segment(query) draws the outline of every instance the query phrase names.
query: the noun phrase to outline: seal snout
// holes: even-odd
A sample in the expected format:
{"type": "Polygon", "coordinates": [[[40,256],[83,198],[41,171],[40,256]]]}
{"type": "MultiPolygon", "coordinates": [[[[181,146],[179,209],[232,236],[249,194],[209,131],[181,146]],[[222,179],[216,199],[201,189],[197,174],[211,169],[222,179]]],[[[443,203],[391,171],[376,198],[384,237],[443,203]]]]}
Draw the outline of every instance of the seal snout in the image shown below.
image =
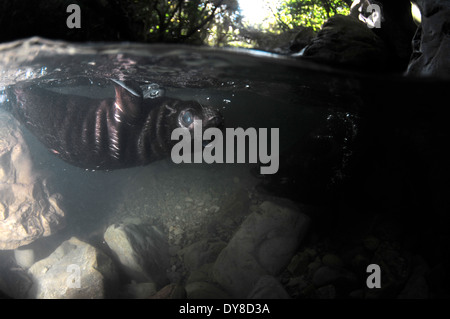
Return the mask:
{"type": "Polygon", "coordinates": [[[220,114],[212,116],[211,115],[208,119],[207,117],[207,127],[216,127],[222,130],[223,128],[224,123],[223,118],[220,114]]]}

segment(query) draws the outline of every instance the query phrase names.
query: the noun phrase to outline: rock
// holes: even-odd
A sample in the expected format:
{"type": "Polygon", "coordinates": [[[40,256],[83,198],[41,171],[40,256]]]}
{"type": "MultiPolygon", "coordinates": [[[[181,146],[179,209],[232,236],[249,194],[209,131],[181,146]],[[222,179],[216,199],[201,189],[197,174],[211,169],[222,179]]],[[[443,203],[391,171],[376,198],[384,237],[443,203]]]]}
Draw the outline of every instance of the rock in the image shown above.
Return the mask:
{"type": "Polygon", "coordinates": [[[319,299],[335,299],[336,297],[336,288],[332,285],[326,285],[328,286],[324,286],[317,289],[315,293],[316,293],[316,297],[319,299]]]}
{"type": "Polygon", "coordinates": [[[343,267],[343,261],[337,256],[333,254],[327,254],[322,257],[322,263],[323,265],[332,267],[337,268],[343,267]]]}
{"type": "Polygon", "coordinates": [[[208,263],[214,262],[219,254],[226,245],[224,241],[208,239],[203,239],[191,245],[180,250],[178,254],[183,257],[184,264],[190,271],[198,269],[201,266],[208,263]]]}
{"type": "Polygon", "coordinates": [[[298,31],[291,43],[289,49],[293,52],[299,52],[308,45],[311,41],[316,35],[315,30],[311,27],[304,27],[300,26],[298,31]]]}
{"type": "Polygon", "coordinates": [[[364,289],[357,289],[349,293],[349,297],[353,299],[363,299],[364,297],[364,289]]]}
{"type": "Polygon", "coordinates": [[[64,226],[64,211],[60,208],[61,194],[50,194],[47,187],[47,182],[42,174],[34,169],[29,150],[19,126],[12,116],[0,110],[0,250],[13,249],[29,244],[39,238],[51,235],[64,226]]]}
{"type": "Polygon", "coordinates": [[[157,227],[146,224],[113,224],[107,228],[104,237],[107,244],[114,253],[126,273],[129,277],[137,282],[155,282],[159,287],[164,285],[168,282],[166,271],[170,265],[169,263],[170,259],[167,238],[157,227]]]}
{"type": "Polygon", "coordinates": [[[27,249],[20,249],[20,248],[14,250],[14,255],[17,265],[25,269],[27,269],[31,267],[35,261],[35,259],[34,250],[29,248],[27,249]]]}
{"type": "Polygon", "coordinates": [[[339,268],[335,268],[327,266],[322,266],[314,272],[312,280],[313,284],[317,287],[321,287],[327,285],[332,284],[339,280],[344,280],[350,282],[356,282],[356,278],[353,274],[349,272],[344,269],[339,268]]]}
{"type": "Polygon", "coordinates": [[[326,21],[318,33],[316,37],[311,40],[310,44],[305,47],[303,56],[321,62],[353,68],[360,70],[370,70],[371,73],[375,69],[384,69],[387,57],[387,51],[382,40],[362,22],[351,16],[335,15],[326,21]]]}
{"type": "Polygon", "coordinates": [[[307,269],[310,262],[310,258],[308,254],[304,253],[300,253],[302,254],[295,255],[292,259],[287,268],[290,273],[295,276],[298,276],[304,273],[307,269]]]}
{"type": "Polygon", "coordinates": [[[413,48],[413,53],[406,72],[407,75],[418,76],[429,76],[445,78],[450,78],[450,41],[449,34],[450,14],[450,3],[445,0],[421,0],[416,2],[421,12],[421,24],[418,28],[412,42],[413,48]]]}
{"type": "Polygon", "coordinates": [[[148,299],[155,295],[157,292],[157,288],[155,283],[134,283],[126,285],[125,290],[122,294],[121,298],[134,299],[148,299]]]}
{"type": "Polygon", "coordinates": [[[23,269],[22,267],[18,267],[14,259],[13,252],[9,250],[7,251],[0,251],[0,298],[5,298],[24,299],[28,297],[28,293],[32,285],[32,279],[27,270],[23,269]]]}
{"type": "Polygon", "coordinates": [[[405,287],[399,295],[398,298],[401,299],[427,299],[429,296],[429,289],[427,281],[425,277],[430,271],[429,267],[423,258],[419,256],[414,256],[413,261],[413,268],[412,273],[405,286],[405,287]]]}
{"type": "Polygon", "coordinates": [[[363,243],[365,248],[370,251],[375,251],[378,247],[380,243],[380,241],[378,238],[371,236],[369,236],[365,238],[363,243]]]}
{"type": "Polygon", "coordinates": [[[169,284],[163,288],[150,298],[151,299],[186,299],[186,291],[184,287],[180,285],[176,284],[169,284]]]}
{"type": "Polygon", "coordinates": [[[229,295],[219,288],[212,284],[207,282],[191,282],[185,286],[186,291],[188,299],[229,299],[230,297],[229,295]]]}
{"type": "Polygon", "coordinates": [[[192,282],[204,281],[208,282],[212,280],[212,271],[214,263],[210,263],[204,265],[197,269],[191,272],[186,282],[188,284],[192,282]]]}
{"type": "Polygon", "coordinates": [[[213,268],[213,277],[216,282],[235,298],[246,298],[259,278],[265,275],[276,275],[286,266],[308,230],[309,222],[309,217],[300,211],[287,206],[282,206],[273,202],[265,201],[260,206],[260,212],[255,212],[249,215],[227,245],[218,256],[213,268]]]}
{"type": "Polygon", "coordinates": [[[267,275],[261,277],[257,282],[250,293],[247,298],[250,299],[290,299],[289,295],[281,284],[276,278],[272,276],[267,275]]]}
{"type": "Polygon", "coordinates": [[[110,292],[115,290],[118,280],[118,276],[112,261],[107,255],[90,245],[74,237],[64,242],[48,257],[35,263],[28,271],[33,279],[33,284],[29,293],[29,298],[48,299],[64,299],[81,298],[86,299],[114,297],[110,292]]]}

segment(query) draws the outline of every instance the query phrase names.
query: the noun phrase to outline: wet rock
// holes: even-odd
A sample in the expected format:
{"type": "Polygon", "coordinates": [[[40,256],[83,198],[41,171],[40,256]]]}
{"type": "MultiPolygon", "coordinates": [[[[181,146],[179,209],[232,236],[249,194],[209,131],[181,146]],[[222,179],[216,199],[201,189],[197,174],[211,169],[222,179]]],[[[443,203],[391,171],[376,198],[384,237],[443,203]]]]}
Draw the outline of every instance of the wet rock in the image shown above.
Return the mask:
{"type": "Polygon", "coordinates": [[[383,41],[362,22],[356,18],[351,16],[335,15],[326,21],[317,35],[304,50],[303,56],[313,59],[320,62],[354,68],[361,70],[369,69],[372,73],[373,69],[385,67],[387,56],[387,52],[383,41]]]}
{"type": "Polygon", "coordinates": [[[373,289],[365,288],[365,297],[370,299],[374,298],[396,298],[399,294],[406,283],[410,274],[411,260],[411,253],[407,250],[403,249],[396,241],[382,241],[379,245],[370,262],[379,265],[382,270],[381,281],[381,288],[377,289],[373,289]]]}
{"type": "Polygon", "coordinates": [[[27,249],[21,249],[19,248],[14,250],[14,255],[17,265],[25,269],[27,269],[31,267],[35,261],[35,257],[34,250],[29,248],[27,249]]]}
{"type": "Polygon", "coordinates": [[[298,276],[304,273],[307,269],[308,265],[310,262],[310,257],[309,255],[305,253],[300,253],[302,254],[295,255],[292,259],[287,268],[290,273],[295,276],[298,276]]]}
{"type": "Polygon", "coordinates": [[[170,285],[165,286],[154,295],[149,298],[151,299],[186,299],[186,291],[184,287],[178,284],[168,284],[170,285]]]}
{"type": "Polygon", "coordinates": [[[226,245],[224,241],[209,239],[203,239],[179,251],[178,254],[183,257],[184,264],[190,271],[198,269],[201,266],[208,263],[214,262],[221,251],[226,245]]]}
{"type": "Polygon", "coordinates": [[[327,266],[322,266],[314,272],[312,280],[313,284],[317,287],[320,287],[334,283],[339,280],[341,281],[356,282],[356,277],[350,272],[344,269],[340,268],[335,268],[327,266]]]}
{"type": "Polygon", "coordinates": [[[259,278],[265,275],[276,275],[286,266],[308,230],[309,222],[309,217],[303,213],[289,206],[283,206],[273,202],[265,201],[260,206],[260,211],[250,214],[240,227],[228,244],[222,251],[215,262],[213,270],[213,279],[235,298],[246,298],[259,278]]]}
{"type": "Polygon", "coordinates": [[[229,295],[219,288],[212,284],[207,282],[191,282],[185,286],[186,291],[188,299],[229,299],[230,297],[229,295]]]}
{"type": "Polygon", "coordinates": [[[0,110],[0,250],[9,249],[14,249],[32,242],[39,238],[51,235],[64,226],[64,212],[60,207],[61,196],[57,194],[50,194],[44,176],[34,168],[29,151],[19,126],[15,120],[9,115],[0,110]]]}
{"type": "Polygon", "coordinates": [[[193,282],[204,281],[208,282],[211,281],[212,277],[212,271],[214,263],[210,263],[204,265],[197,269],[191,272],[187,280],[186,281],[187,284],[193,282]]]}
{"type": "Polygon", "coordinates": [[[337,256],[333,254],[327,254],[322,257],[322,264],[326,266],[337,268],[343,267],[343,262],[340,257],[337,256]]]}
{"type": "Polygon", "coordinates": [[[316,297],[319,299],[335,299],[336,297],[336,288],[333,286],[335,285],[328,285],[317,289],[315,293],[316,293],[316,297]]]}
{"type": "Polygon", "coordinates": [[[412,273],[405,286],[405,287],[399,295],[398,298],[401,299],[425,299],[429,297],[429,289],[427,281],[425,277],[429,272],[430,270],[427,264],[423,258],[419,256],[414,256],[413,261],[413,268],[412,273]]]}
{"type": "Polygon", "coordinates": [[[446,78],[450,78],[450,39],[449,35],[450,31],[449,27],[450,21],[450,3],[445,0],[419,0],[417,4],[421,12],[421,24],[418,28],[412,42],[413,46],[413,52],[406,74],[417,76],[432,76],[446,78]]]}
{"type": "Polygon", "coordinates": [[[309,27],[300,27],[299,31],[297,33],[291,43],[289,49],[293,52],[299,52],[308,45],[311,41],[316,35],[316,34],[313,28],[309,27]]]}
{"type": "Polygon", "coordinates": [[[16,264],[14,256],[12,251],[0,251],[0,298],[6,298],[23,299],[28,297],[28,292],[32,285],[32,278],[24,268],[20,267],[16,264]]]}
{"type": "Polygon", "coordinates": [[[125,290],[122,294],[121,296],[122,298],[133,299],[148,299],[157,293],[157,288],[155,283],[134,283],[126,285],[125,290]]]}
{"type": "Polygon", "coordinates": [[[118,280],[118,276],[113,263],[111,259],[102,252],[86,243],[85,243],[72,236],[71,239],[64,242],[48,257],[34,264],[28,271],[33,279],[33,284],[29,293],[29,298],[50,299],[62,299],[83,298],[90,299],[97,298],[114,297],[108,293],[114,291],[118,280]]]}
{"type": "Polygon", "coordinates": [[[378,247],[380,243],[380,241],[378,238],[371,236],[369,236],[365,238],[363,243],[365,248],[370,251],[375,251],[378,247]]]}
{"type": "Polygon", "coordinates": [[[349,293],[349,297],[353,299],[363,299],[364,297],[364,289],[357,289],[349,293]]]}
{"type": "Polygon", "coordinates": [[[115,254],[121,265],[128,276],[137,282],[155,282],[159,287],[164,285],[168,282],[166,271],[169,267],[170,256],[169,255],[168,243],[166,237],[157,227],[146,224],[114,224],[109,226],[104,235],[104,238],[107,244],[115,254]]]}
{"type": "Polygon", "coordinates": [[[250,299],[290,299],[289,295],[281,284],[276,278],[272,276],[267,275],[261,277],[257,282],[249,294],[247,298],[250,299]]]}

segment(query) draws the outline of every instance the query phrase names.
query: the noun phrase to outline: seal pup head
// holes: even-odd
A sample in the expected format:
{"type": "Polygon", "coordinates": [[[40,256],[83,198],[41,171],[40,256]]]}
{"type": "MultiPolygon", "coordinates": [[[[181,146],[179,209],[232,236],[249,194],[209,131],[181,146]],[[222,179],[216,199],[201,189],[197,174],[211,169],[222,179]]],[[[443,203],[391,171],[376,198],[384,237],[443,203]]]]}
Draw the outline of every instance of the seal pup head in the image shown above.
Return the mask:
{"type": "MultiPolygon", "coordinates": [[[[176,128],[186,128],[190,131],[192,139],[194,128],[199,121],[202,121],[202,131],[212,127],[223,129],[223,117],[218,111],[211,107],[201,105],[199,102],[191,100],[187,101],[166,97],[160,97],[152,99],[143,99],[142,103],[138,103],[141,94],[135,95],[127,89],[127,93],[123,92],[116,85],[116,102],[124,106],[123,109],[127,114],[126,118],[128,122],[135,126],[140,126],[140,131],[137,145],[139,157],[145,162],[163,158],[170,154],[173,147],[178,141],[171,139],[172,133],[176,128]]],[[[141,92],[135,85],[132,89],[136,92],[141,92]]],[[[204,146],[210,142],[205,141],[204,146]]]]}

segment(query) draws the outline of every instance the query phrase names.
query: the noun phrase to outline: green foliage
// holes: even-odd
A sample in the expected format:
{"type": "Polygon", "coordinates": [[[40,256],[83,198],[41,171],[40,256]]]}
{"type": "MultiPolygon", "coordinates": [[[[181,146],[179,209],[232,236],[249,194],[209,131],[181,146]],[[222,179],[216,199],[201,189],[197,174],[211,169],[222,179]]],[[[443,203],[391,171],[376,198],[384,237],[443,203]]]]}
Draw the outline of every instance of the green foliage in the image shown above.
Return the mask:
{"type": "Polygon", "coordinates": [[[311,27],[315,30],[318,30],[327,19],[336,14],[341,14],[345,15],[349,14],[349,1],[339,0],[287,0],[282,2],[275,14],[277,21],[278,27],[283,30],[293,29],[298,26],[311,27]]]}
{"type": "MultiPolygon", "coordinates": [[[[184,43],[201,44],[208,41],[213,24],[221,21],[222,27],[229,25],[238,18],[232,14],[237,11],[238,5],[237,0],[215,0],[211,1],[199,0],[122,0],[123,6],[130,20],[139,24],[138,30],[145,42],[169,42],[184,43]]],[[[221,29],[216,32],[223,32],[221,29]]]]}
{"type": "Polygon", "coordinates": [[[272,7],[272,12],[266,13],[272,18],[270,23],[265,23],[258,26],[243,25],[238,2],[246,0],[114,0],[120,3],[122,10],[138,35],[137,37],[145,42],[159,42],[201,44],[206,44],[212,46],[219,46],[268,47],[267,42],[272,43],[285,38],[280,36],[294,33],[300,27],[311,27],[317,31],[326,19],[337,13],[348,14],[350,0],[282,0],[277,8],[272,7]]]}

